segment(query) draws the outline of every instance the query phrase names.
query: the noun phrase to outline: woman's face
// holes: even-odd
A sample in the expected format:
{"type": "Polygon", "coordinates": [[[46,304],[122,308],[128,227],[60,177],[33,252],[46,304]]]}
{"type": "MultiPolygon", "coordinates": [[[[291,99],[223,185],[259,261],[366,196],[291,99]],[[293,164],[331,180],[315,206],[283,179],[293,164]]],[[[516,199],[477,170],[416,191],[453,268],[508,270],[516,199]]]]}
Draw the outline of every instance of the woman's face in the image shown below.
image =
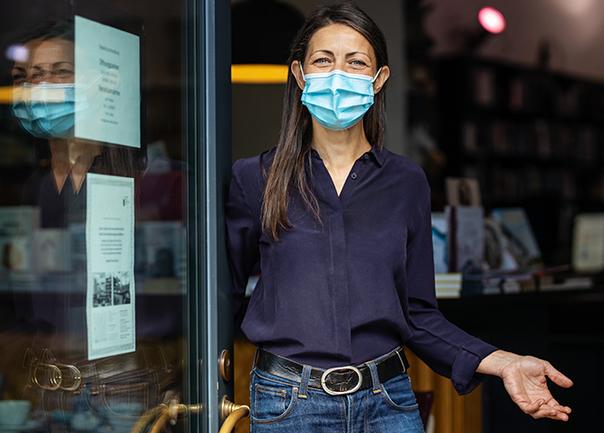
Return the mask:
{"type": "MultiPolygon", "coordinates": [[[[327,72],[337,69],[349,73],[367,75],[373,77],[377,72],[377,63],[374,50],[369,41],[360,33],[348,26],[341,24],[331,24],[320,29],[311,37],[302,67],[304,74],[327,72]]],[[[389,70],[388,66],[383,66],[374,84],[374,92],[378,92],[389,77],[389,70]]],[[[298,82],[299,87],[304,88],[304,81],[300,72],[300,64],[297,60],[291,64],[291,69],[298,82]]]]}
{"type": "Polygon", "coordinates": [[[13,65],[13,84],[19,84],[26,82],[36,84],[41,82],[60,83],[74,83],[74,49],[73,42],[63,39],[55,38],[25,45],[29,50],[29,57],[27,65],[17,64],[13,65]]]}

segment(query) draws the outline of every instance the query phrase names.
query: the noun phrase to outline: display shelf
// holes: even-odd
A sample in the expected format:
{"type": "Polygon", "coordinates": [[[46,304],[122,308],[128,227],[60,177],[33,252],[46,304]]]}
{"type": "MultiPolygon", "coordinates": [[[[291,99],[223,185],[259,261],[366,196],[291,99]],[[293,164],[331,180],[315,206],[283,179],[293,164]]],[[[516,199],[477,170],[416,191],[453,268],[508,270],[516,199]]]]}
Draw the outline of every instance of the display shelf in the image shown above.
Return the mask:
{"type": "MultiPolygon", "coordinates": [[[[524,206],[533,227],[546,264],[556,265],[570,263],[572,226],[575,215],[588,211],[604,211],[604,172],[600,169],[604,164],[604,83],[553,71],[499,61],[467,57],[443,57],[432,60],[432,68],[437,90],[433,103],[437,118],[434,128],[434,134],[447,159],[444,176],[477,178],[480,183],[484,206],[489,210],[496,207],[513,206],[524,206]]],[[[441,185],[432,185],[436,195],[443,195],[438,190],[441,185]]]]}

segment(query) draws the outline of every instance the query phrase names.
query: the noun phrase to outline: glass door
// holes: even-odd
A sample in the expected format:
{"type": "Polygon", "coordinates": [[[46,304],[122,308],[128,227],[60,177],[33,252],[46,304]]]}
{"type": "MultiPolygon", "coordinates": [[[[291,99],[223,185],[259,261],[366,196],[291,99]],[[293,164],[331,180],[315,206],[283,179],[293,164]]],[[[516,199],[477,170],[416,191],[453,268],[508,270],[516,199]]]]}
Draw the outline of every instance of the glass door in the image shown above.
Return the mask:
{"type": "Polygon", "coordinates": [[[228,310],[228,276],[221,223],[222,198],[230,161],[229,108],[220,102],[230,100],[228,77],[228,6],[203,1],[93,0],[25,0],[4,5],[2,17],[0,72],[0,355],[0,432],[144,432],[155,426],[180,431],[219,431],[221,396],[230,392],[228,352],[218,361],[220,351],[230,348],[231,322],[228,310]]]}

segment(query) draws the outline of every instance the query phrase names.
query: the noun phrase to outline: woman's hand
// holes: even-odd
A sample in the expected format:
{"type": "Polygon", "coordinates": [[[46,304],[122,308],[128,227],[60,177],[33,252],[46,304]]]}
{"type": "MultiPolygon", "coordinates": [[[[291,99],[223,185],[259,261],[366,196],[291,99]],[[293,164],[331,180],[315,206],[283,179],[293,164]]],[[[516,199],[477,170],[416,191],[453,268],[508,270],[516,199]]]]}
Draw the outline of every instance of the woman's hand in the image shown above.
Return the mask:
{"type": "Polygon", "coordinates": [[[548,418],[567,421],[571,412],[569,407],[560,405],[552,396],[547,386],[547,377],[558,385],[565,388],[571,387],[573,383],[570,379],[557,370],[548,362],[532,356],[521,356],[513,353],[497,350],[482,360],[476,372],[498,376],[502,379],[506,390],[512,399],[520,408],[524,412],[535,418],[548,418]]]}

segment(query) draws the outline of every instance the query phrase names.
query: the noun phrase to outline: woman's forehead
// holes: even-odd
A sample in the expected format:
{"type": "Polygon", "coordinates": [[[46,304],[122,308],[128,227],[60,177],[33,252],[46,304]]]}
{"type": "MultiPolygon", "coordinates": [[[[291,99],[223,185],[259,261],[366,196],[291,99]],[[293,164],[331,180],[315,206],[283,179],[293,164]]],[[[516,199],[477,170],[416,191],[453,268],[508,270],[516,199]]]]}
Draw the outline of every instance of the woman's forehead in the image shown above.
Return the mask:
{"type": "Polygon", "coordinates": [[[336,23],[324,27],[316,31],[310,39],[307,54],[310,55],[314,52],[321,50],[331,51],[335,54],[347,54],[353,52],[360,52],[367,53],[373,59],[375,55],[372,47],[370,43],[362,34],[350,27],[345,25],[336,23]]]}
{"type": "Polygon", "coordinates": [[[72,42],[64,39],[56,38],[42,41],[33,48],[30,60],[32,64],[41,63],[72,62],[74,58],[74,47],[72,42]]]}

